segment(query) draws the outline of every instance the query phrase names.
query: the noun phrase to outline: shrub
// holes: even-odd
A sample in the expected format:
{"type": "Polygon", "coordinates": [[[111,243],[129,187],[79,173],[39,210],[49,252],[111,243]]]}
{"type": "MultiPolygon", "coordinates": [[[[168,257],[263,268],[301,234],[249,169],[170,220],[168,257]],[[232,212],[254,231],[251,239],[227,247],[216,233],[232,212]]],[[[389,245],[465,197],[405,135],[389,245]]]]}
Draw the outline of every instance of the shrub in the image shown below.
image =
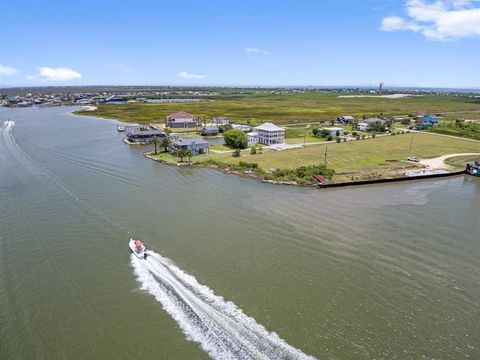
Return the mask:
{"type": "Polygon", "coordinates": [[[255,155],[257,152],[256,147],[252,147],[250,153],[251,155],[255,155]]]}
{"type": "Polygon", "coordinates": [[[372,138],[375,138],[376,136],[376,134],[374,132],[372,135],[372,138]]]}
{"type": "Polygon", "coordinates": [[[339,137],[337,137],[336,140],[337,143],[340,143],[341,142],[341,138],[339,137]]]}
{"type": "Polygon", "coordinates": [[[356,131],[353,131],[352,134],[352,136],[356,137],[358,134],[356,131]]]}
{"type": "Polygon", "coordinates": [[[233,157],[240,157],[240,151],[241,150],[237,149],[233,151],[232,156],[233,157]]]}
{"type": "Polygon", "coordinates": [[[258,168],[258,164],[256,163],[251,163],[240,161],[238,165],[242,168],[251,169],[256,169],[258,168]]]}
{"type": "Polygon", "coordinates": [[[328,135],[327,137],[327,141],[332,141],[333,140],[333,136],[332,135],[328,135]]]}
{"type": "Polygon", "coordinates": [[[225,144],[235,149],[246,149],[248,145],[247,135],[242,131],[237,129],[232,129],[225,132],[224,131],[224,136],[225,144]]]}

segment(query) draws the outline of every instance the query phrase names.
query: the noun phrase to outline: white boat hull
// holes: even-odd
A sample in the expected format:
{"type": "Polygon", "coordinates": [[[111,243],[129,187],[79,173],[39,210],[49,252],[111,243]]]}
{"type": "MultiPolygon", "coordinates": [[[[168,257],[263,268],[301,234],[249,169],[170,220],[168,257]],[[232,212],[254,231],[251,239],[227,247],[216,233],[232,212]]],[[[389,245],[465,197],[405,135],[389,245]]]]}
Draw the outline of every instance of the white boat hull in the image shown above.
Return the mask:
{"type": "Polygon", "coordinates": [[[137,249],[135,245],[135,243],[133,239],[130,239],[129,244],[129,246],[131,250],[134,255],[141,259],[143,259],[145,258],[145,254],[148,254],[148,251],[144,245],[143,244],[141,249],[137,249]]]}

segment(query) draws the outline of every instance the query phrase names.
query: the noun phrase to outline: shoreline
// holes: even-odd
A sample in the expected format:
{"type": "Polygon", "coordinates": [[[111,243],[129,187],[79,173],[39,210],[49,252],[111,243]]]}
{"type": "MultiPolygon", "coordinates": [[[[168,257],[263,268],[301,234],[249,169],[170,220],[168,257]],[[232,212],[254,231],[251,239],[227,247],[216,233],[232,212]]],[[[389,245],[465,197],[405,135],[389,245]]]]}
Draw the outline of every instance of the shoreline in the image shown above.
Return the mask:
{"type": "MultiPolygon", "coordinates": [[[[152,156],[152,152],[146,152],[142,154],[149,159],[170,166],[202,168],[216,170],[228,175],[234,175],[259,181],[263,183],[275,185],[284,185],[300,187],[321,189],[341,187],[359,186],[366,185],[386,183],[401,182],[439,178],[458,176],[467,174],[466,170],[449,171],[440,173],[433,173],[422,175],[410,176],[388,177],[375,179],[346,182],[334,182],[323,184],[302,184],[295,182],[268,180],[270,179],[264,179],[253,173],[243,173],[239,171],[226,168],[211,164],[207,164],[179,163],[175,164],[152,156]]],[[[432,171],[432,169],[426,169],[423,171],[432,171]]]]}

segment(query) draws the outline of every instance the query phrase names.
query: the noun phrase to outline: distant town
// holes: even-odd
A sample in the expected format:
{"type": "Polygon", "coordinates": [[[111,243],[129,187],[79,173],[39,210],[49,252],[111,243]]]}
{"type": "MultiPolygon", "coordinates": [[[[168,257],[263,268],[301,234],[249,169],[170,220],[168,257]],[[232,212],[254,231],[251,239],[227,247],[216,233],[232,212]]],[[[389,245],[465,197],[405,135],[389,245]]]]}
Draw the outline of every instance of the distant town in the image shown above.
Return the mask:
{"type": "Polygon", "coordinates": [[[473,98],[480,98],[480,94],[478,90],[458,89],[430,89],[400,88],[384,89],[382,85],[378,87],[347,87],[343,88],[303,87],[258,88],[252,87],[227,88],[223,87],[204,88],[152,87],[86,87],[44,87],[22,88],[8,88],[0,89],[0,106],[12,107],[75,105],[88,105],[134,103],[158,103],[181,102],[193,102],[208,101],[219,95],[236,95],[253,94],[262,95],[299,94],[311,92],[344,93],[349,97],[353,94],[394,96],[399,92],[409,95],[439,94],[459,96],[467,96],[473,98]]]}

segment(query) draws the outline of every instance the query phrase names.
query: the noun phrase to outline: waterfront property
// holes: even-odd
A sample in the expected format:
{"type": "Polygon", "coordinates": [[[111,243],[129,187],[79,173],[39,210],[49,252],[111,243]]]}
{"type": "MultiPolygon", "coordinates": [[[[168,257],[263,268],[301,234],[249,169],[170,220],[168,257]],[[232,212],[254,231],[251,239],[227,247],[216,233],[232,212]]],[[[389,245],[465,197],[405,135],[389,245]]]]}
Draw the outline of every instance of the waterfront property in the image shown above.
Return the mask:
{"type": "Polygon", "coordinates": [[[320,129],[321,132],[327,132],[332,136],[343,136],[344,134],[344,129],[339,127],[325,127],[320,129]]]}
{"type": "Polygon", "coordinates": [[[126,139],[128,143],[137,144],[148,144],[152,143],[156,140],[165,136],[167,134],[163,131],[159,130],[152,130],[142,131],[136,130],[127,134],[126,139]]]}
{"type": "Polygon", "coordinates": [[[198,122],[194,115],[191,114],[183,111],[181,111],[169,115],[166,117],[166,121],[165,123],[166,127],[171,128],[190,128],[198,126],[198,122]]]}
{"type": "Polygon", "coordinates": [[[209,143],[203,139],[199,138],[183,138],[176,141],[171,144],[171,152],[176,153],[181,150],[190,150],[193,156],[201,154],[208,154],[209,150],[209,143]]]}
{"type": "Polygon", "coordinates": [[[201,131],[201,135],[206,136],[214,136],[219,134],[219,128],[216,126],[206,126],[208,127],[204,127],[201,131]]]}
{"type": "Polygon", "coordinates": [[[271,123],[268,122],[256,127],[255,126],[255,130],[258,134],[258,142],[265,145],[282,144],[284,143],[285,133],[285,129],[281,128],[271,123]]]}

